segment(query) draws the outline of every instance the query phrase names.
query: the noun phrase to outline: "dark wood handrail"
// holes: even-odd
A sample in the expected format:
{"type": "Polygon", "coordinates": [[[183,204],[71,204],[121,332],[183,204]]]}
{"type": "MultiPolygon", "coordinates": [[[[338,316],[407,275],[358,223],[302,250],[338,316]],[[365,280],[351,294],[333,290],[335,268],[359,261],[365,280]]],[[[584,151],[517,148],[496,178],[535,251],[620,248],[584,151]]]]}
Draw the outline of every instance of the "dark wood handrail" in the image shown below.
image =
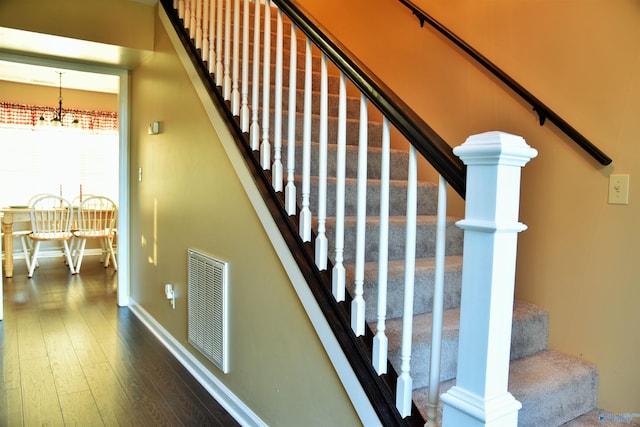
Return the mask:
{"type": "Polygon", "coordinates": [[[527,90],[488,59],[440,23],[409,0],[397,0],[411,10],[414,15],[419,19],[421,27],[426,22],[470,56],[474,59],[531,105],[533,109],[538,115],[540,125],[543,125],[548,118],[554,125],[568,136],[602,165],[609,165],[613,160],[609,157],[574,128],[527,90]]]}
{"type": "Polygon", "coordinates": [[[466,180],[466,168],[458,157],[453,154],[452,147],[440,136],[381,80],[362,63],[343,45],[315,20],[300,6],[291,0],[272,0],[313,42],[359,89],[389,120],[407,139],[432,165],[446,180],[449,184],[461,197],[465,198],[466,180]]]}

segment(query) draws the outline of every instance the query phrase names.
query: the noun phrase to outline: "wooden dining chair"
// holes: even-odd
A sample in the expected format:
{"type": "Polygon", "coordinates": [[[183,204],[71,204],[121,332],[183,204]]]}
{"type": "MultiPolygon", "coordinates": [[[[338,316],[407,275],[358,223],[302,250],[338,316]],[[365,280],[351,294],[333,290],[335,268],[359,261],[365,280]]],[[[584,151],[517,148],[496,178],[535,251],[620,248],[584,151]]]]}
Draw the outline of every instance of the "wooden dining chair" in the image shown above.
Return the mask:
{"type": "MultiPolygon", "coordinates": [[[[31,259],[34,247],[32,240],[27,237],[31,234],[32,230],[21,230],[20,233],[22,233],[21,240],[22,245],[25,256],[28,254],[27,265],[27,270],[30,271],[30,259],[31,259]]],[[[37,200],[45,196],[55,196],[55,194],[49,193],[37,193],[39,194],[32,195],[29,200],[27,206],[30,208],[33,203],[37,200]]],[[[39,265],[37,262],[35,267],[36,269],[39,265]]]]}
{"type": "Polygon", "coordinates": [[[109,267],[109,260],[111,259],[114,269],[117,270],[117,262],[113,246],[113,242],[117,218],[117,208],[115,203],[111,199],[101,196],[94,196],[86,199],[80,204],[77,213],[77,228],[73,233],[80,243],[75,262],[76,273],[79,273],[81,267],[87,240],[99,240],[107,252],[104,259],[105,267],[109,267]]]}
{"type": "Polygon", "coordinates": [[[33,253],[31,259],[28,277],[32,277],[36,266],[41,244],[48,241],[57,242],[61,242],[63,246],[63,251],[71,273],[75,273],[74,265],[70,253],[69,242],[73,236],[71,229],[73,217],[73,210],[69,201],[61,197],[53,195],[45,195],[32,202],[30,209],[31,224],[32,232],[29,237],[34,243],[33,253]]]}
{"type": "MultiPolygon", "coordinates": [[[[76,238],[75,235],[75,231],[77,231],[77,221],[74,220],[71,231],[74,235],[70,243],[70,248],[73,259],[76,259],[79,252],[80,239],[76,238]]],[[[70,201],[73,207],[77,212],[82,201],[95,196],[94,194],[81,194],[76,196],[70,201]]],[[[106,249],[103,245],[102,249],[104,255],[106,249]]]]}

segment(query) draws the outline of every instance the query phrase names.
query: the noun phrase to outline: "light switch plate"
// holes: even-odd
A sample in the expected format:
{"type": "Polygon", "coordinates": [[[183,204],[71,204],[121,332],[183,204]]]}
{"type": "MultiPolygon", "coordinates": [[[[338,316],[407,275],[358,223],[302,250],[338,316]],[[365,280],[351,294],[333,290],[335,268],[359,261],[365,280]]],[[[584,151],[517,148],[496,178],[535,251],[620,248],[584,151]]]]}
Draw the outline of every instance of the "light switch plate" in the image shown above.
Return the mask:
{"type": "Polygon", "coordinates": [[[629,205],[629,174],[612,174],[609,178],[609,196],[608,203],[611,204],[629,205]]]}

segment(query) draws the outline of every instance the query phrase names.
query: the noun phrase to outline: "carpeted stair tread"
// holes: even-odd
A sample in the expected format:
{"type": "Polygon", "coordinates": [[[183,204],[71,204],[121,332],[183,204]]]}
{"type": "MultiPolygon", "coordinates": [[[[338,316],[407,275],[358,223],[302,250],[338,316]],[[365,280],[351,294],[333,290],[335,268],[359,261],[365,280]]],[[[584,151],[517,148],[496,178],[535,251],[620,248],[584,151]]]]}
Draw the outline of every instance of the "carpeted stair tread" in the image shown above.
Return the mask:
{"type": "MultiPolygon", "coordinates": [[[[406,180],[408,173],[408,163],[409,155],[407,151],[394,149],[390,149],[390,164],[394,166],[391,167],[389,176],[392,181],[403,180],[405,190],[406,188],[406,180]]],[[[367,178],[379,180],[381,172],[380,171],[382,149],[378,147],[370,147],[367,156],[367,178]]],[[[346,159],[345,176],[348,178],[357,178],[358,165],[357,167],[358,147],[355,145],[346,145],[345,150],[346,159]]],[[[327,177],[336,177],[337,171],[337,144],[327,144],[327,177]]],[[[312,177],[318,175],[318,161],[319,143],[311,142],[311,152],[310,173],[312,177]]],[[[302,170],[303,146],[302,142],[297,142],[295,148],[295,169],[299,174],[302,170]]],[[[284,172],[287,168],[288,152],[288,145],[285,139],[282,148],[281,156],[284,172]]],[[[422,183],[425,185],[430,185],[437,189],[436,184],[430,183],[422,183]]],[[[437,193],[432,196],[434,204],[437,199],[437,193]]],[[[373,197],[377,197],[376,193],[373,197]]]]}
{"type": "MultiPolygon", "coordinates": [[[[595,409],[562,425],[561,427],[623,427],[638,426],[639,424],[627,420],[629,419],[631,414],[615,414],[599,409],[595,409]]],[[[633,419],[639,420],[640,416],[633,419]]]]}
{"type": "MultiPolygon", "coordinates": [[[[406,198],[407,192],[406,181],[398,180],[391,180],[389,186],[389,213],[393,216],[400,216],[406,213],[406,198]]],[[[417,211],[419,215],[435,215],[437,207],[435,201],[436,185],[428,183],[419,183],[417,187],[418,197],[417,211]]],[[[380,216],[380,203],[379,199],[380,185],[380,180],[370,179],[367,184],[366,213],[371,216],[380,216]]],[[[346,216],[356,216],[358,211],[357,200],[357,180],[347,177],[345,184],[345,197],[344,212],[346,216]]],[[[326,216],[331,217],[335,216],[336,184],[336,178],[327,178],[327,207],[326,216]]],[[[311,177],[310,182],[311,193],[310,206],[315,209],[318,204],[317,199],[318,189],[319,181],[317,177],[311,177]]],[[[302,206],[302,195],[297,193],[298,205],[302,206]]],[[[301,186],[301,177],[296,178],[296,187],[301,186]]]]}
{"type": "MultiPolygon", "coordinates": [[[[509,380],[509,390],[523,405],[518,417],[518,427],[558,427],[571,420],[576,424],[568,424],[569,427],[591,426],[595,424],[581,424],[576,418],[586,414],[585,419],[589,419],[596,406],[596,395],[598,376],[596,366],[581,359],[551,350],[544,350],[533,355],[512,361],[510,365],[509,380]]],[[[413,399],[422,415],[427,418],[428,387],[414,389],[413,399]]],[[[442,382],[439,390],[441,394],[446,392],[456,383],[455,379],[442,382]]],[[[438,411],[438,420],[442,421],[442,404],[440,401],[438,411]]]]}
{"type": "MultiPolygon", "coordinates": [[[[530,355],[546,349],[547,345],[547,314],[542,308],[525,302],[516,301],[514,305],[513,318],[511,359],[530,355]],[[527,338],[522,340],[521,335],[527,338]]],[[[427,386],[429,371],[429,358],[431,343],[432,313],[425,313],[414,316],[412,342],[414,353],[421,356],[411,360],[411,375],[413,379],[415,388],[427,386]]],[[[444,310],[443,315],[441,382],[454,378],[456,374],[458,348],[459,320],[460,312],[458,308],[444,310]]],[[[389,339],[389,359],[398,371],[400,367],[400,351],[402,327],[402,318],[386,321],[386,333],[389,339]]],[[[375,331],[377,326],[373,323],[369,325],[375,331]]]]}
{"type": "MultiPolygon", "coordinates": [[[[433,306],[433,296],[435,276],[435,258],[421,258],[416,260],[414,279],[414,314],[430,313],[433,306]]],[[[387,319],[393,319],[401,316],[404,297],[402,290],[404,286],[404,260],[393,260],[388,263],[387,280],[387,310],[386,315],[387,319]]],[[[445,260],[445,282],[443,299],[445,309],[459,307],[462,264],[462,256],[448,256],[445,260]]],[[[365,320],[370,323],[375,322],[377,318],[378,262],[370,262],[365,265],[364,289],[365,309],[365,320]]],[[[352,264],[345,265],[347,288],[352,295],[354,290],[354,271],[356,267],[352,264]]]]}
{"type": "MultiPolygon", "coordinates": [[[[360,98],[348,96],[346,98],[346,107],[347,117],[353,119],[357,119],[359,115],[360,98]]],[[[334,117],[338,117],[339,107],[339,95],[336,93],[328,93],[327,102],[327,111],[329,116],[334,117]]],[[[320,91],[312,91],[311,100],[312,114],[320,114],[320,91]]],[[[296,90],[296,112],[300,113],[304,112],[304,90],[298,87],[296,90]]],[[[289,89],[287,85],[283,88],[282,101],[282,111],[288,114],[289,110],[289,89]]],[[[381,123],[380,113],[375,110],[370,116],[370,119],[381,123]]],[[[276,93],[274,84],[271,88],[270,98],[275,99],[276,93]]],[[[271,105],[270,115],[274,114],[275,111],[271,105]]],[[[250,97],[249,103],[251,103],[251,91],[249,91],[250,97]]],[[[260,92],[260,100],[262,100],[262,92],[260,92]]]]}
{"type": "Polygon", "coordinates": [[[513,361],[510,366],[509,379],[509,391],[524,405],[519,413],[519,427],[558,426],[596,408],[596,401],[598,381],[598,375],[597,368],[592,364],[579,358],[551,350],[546,350],[539,353],[513,361]]]}
{"type": "MultiPolygon", "coordinates": [[[[436,217],[431,215],[418,215],[416,222],[416,258],[426,258],[435,256],[436,217]]],[[[402,216],[389,216],[389,260],[404,259],[405,248],[406,218],[402,216]]],[[[366,217],[365,246],[365,261],[378,261],[379,217],[366,217]]],[[[460,255],[462,251],[463,231],[455,225],[457,218],[447,217],[445,251],[446,255],[460,255]]],[[[355,250],[357,217],[348,215],[345,219],[345,242],[344,263],[352,263],[355,259],[355,250]]],[[[334,247],[335,218],[329,217],[326,222],[327,234],[330,248],[334,247]]],[[[330,259],[334,261],[333,254],[330,252],[330,259]]]]}
{"type": "MultiPolygon", "coordinates": [[[[380,147],[382,142],[382,123],[371,120],[369,120],[367,130],[367,136],[368,146],[375,147],[380,147]]],[[[357,146],[359,139],[360,124],[358,119],[347,118],[345,123],[346,125],[346,144],[357,146]]],[[[334,144],[336,143],[338,132],[338,117],[328,116],[327,127],[327,140],[334,144]]],[[[311,114],[310,119],[311,126],[310,141],[315,142],[320,142],[320,116],[316,114],[311,114]]],[[[303,141],[304,135],[304,114],[297,111],[296,115],[295,138],[296,141],[303,141]]],[[[288,111],[284,111],[282,115],[282,137],[283,141],[288,141],[288,111]]],[[[275,119],[274,115],[270,113],[269,120],[269,138],[272,145],[274,144],[275,132],[274,134],[275,119]]],[[[260,129],[260,141],[263,137],[263,129],[260,129]]]]}

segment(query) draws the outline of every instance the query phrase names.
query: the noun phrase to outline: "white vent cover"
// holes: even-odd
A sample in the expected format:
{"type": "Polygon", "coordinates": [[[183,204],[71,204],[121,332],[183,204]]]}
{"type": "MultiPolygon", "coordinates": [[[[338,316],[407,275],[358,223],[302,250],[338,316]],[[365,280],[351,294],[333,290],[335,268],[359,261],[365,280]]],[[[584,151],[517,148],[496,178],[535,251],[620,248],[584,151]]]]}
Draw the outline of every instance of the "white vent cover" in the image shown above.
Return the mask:
{"type": "Polygon", "coordinates": [[[192,249],[188,249],[188,341],[226,374],[228,370],[227,329],[228,331],[227,312],[227,263],[215,259],[192,249]]]}

